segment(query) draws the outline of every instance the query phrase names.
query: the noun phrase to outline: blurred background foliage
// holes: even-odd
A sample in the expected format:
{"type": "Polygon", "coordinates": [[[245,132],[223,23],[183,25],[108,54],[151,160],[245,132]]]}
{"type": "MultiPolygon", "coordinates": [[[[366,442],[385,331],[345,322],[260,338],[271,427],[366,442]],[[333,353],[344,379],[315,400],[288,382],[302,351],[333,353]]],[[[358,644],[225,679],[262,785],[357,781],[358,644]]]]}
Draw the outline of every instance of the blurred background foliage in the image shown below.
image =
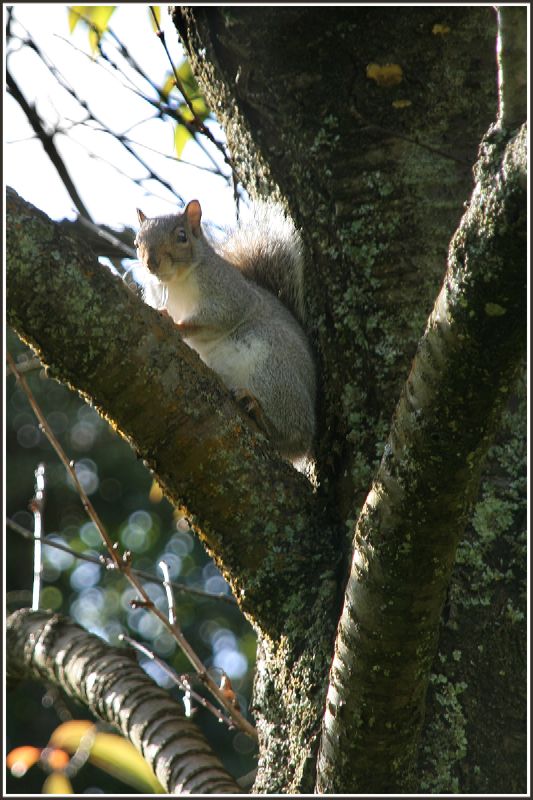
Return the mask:
{"type": "MultiPolygon", "coordinates": [[[[210,594],[225,594],[226,600],[176,591],[178,618],[184,634],[213,676],[219,679],[222,669],[230,678],[244,714],[248,714],[255,654],[255,635],[231,598],[228,586],[186,523],[154,488],[151,475],[128,446],[96,412],[67,387],[49,378],[41,368],[26,373],[26,378],[51,427],[69,457],[74,460],[79,478],[113,540],[133,553],[133,567],[157,574],[157,563],[164,558],[175,582],[210,594]]],[[[10,374],[6,381],[6,517],[33,533],[33,514],[28,507],[35,492],[35,470],[41,462],[45,467],[46,488],[43,531],[76,552],[98,556],[104,552],[94,525],[86,515],[78,495],[36,419],[25,394],[10,374]]],[[[191,673],[190,664],[150,610],[130,607],[134,592],[122,576],[45,545],[41,606],[70,616],[83,627],[117,646],[119,634],[125,633],[145,645],[180,673],[191,673]]],[[[22,745],[45,747],[54,729],[64,720],[89,718],[88,713],[41,685],[25,683],[7,695],[7,752],[22,745]]],[[[8,527],[6,533],[6,596],[8,612],[30,604],[33,576],[33,543],[8,527]]],[[[195,719],[229,770],[237,777],[254,768],[255,746],[247,736],[222,725],[200,706],[195,712],[195,719]]],[[[133,790],[87,763],[72,781],[75,793],[92,792],[116,793],[133,790]]],[[[45,775],[35,767],[18,779],[8,773],[6,790],[10,793],[40,793],[45,775]]],[[[7,332],[7,348],[19,365],[33,357],[12,331],[7,332]]],[[[156,606],[166,611],[165,592],[158,581],[143,581],[156,606]]],[[[161,686],[169,687],[169,681],[155,663],[141,658],[142,665],[161,686]]],[[[171,685],[168,692],[179,698],[181,692],[171,685]]],[[[193,687],[202,693],[200,683],[192,678],[193,687]]]]}

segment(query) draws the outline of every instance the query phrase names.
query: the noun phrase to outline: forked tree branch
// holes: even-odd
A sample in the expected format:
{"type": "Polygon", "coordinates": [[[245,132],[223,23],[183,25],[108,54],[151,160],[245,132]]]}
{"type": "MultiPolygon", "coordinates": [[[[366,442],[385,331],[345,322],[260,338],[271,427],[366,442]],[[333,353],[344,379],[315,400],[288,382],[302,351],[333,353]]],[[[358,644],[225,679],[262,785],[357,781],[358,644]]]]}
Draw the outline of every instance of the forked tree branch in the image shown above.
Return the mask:
{"type": "Polygon", "coordinates": [[[446,276],[399,402],[383,460],[356,527],[353,559],[331,672],[318,766],[317,791],[329,794],[349,789],[354,792],[405,792],[414,789],[411,780],[424,710],[426,689],[438,639],[439,621],[458,542],[476,497],[483,461],[525,353],[527,304],[526,291],[526,126],[509,142],[497,126],[485,137],[475,172],[477,183],[469,206],[451,243],[446,276]]]}
{"type": "Polygon", "coordinates": [[[64,617],[47,612],[22,609],[12,614],[7,621],[7,675],[9,682],[23,679],[44,680],[61,688],[66,694],[89,708],[99,719],[112,724],[129,739],[152,768],[159,781],[169,794],[231,794],[240,792],[240,788],[224,768],[195,724],[185,716],[179,703],[154,684],[137,663],[130,651],[112,647],[64,617]]]}
{"type": "Polygon", "coordinates": [[[60,227],[8,189],[7,201],[7,319],[20,336],[32,346],[52,375],[76,389],[113,423],[153,471],[171,501],[186,508],[203,541],[220,566],[242,607],[272,633],[281,631],[285,623],[283,606],[288,596],[301,588],[304,610],[318,589],[319,577],[332,563],[331,546],[322,534],[313,490],[305,478],[271,451],[264,436],[254,432],[214,373],[183,343],[172,322],[144,304],[116,277],[98,263],[82,242],[63,234],[60,227]]]}

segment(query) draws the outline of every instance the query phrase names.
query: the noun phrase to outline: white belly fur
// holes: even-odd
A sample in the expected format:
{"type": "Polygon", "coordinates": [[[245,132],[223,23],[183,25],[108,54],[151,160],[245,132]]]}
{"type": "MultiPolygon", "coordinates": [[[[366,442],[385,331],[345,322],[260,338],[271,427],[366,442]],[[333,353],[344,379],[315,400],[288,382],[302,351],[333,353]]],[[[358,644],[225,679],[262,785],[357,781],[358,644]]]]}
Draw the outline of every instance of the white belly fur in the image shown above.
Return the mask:
{"type": "Polygon", "coordinates": [[[199,343],[193,340],[185,340],[191,347],[197,351],[203,361],[218,374],[230,389],[245,388],[250,388],[250,377],[258,368],[268,353],[268,346],[262,341],[254,337],[248,337],[243,341],[237,341],[230,336],[224,335],[219,338],[212,339],[208,342],[199,343]]]}

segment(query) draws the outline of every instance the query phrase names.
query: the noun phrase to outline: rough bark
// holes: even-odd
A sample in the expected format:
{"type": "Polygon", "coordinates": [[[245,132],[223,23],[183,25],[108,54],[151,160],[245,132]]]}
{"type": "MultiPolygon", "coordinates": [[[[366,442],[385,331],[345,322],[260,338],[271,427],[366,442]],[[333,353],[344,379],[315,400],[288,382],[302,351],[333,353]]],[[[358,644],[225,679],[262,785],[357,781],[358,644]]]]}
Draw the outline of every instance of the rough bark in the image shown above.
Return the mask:
{"type": "Polygon", "coordinates": [[[6,634],[7,656],[7,680],[16,681],[24,679],[44,680],[58,686],[72,698],[86,705],[96,717],[113,725],[131,741],[151,767],[159,781],[169,794],[236,794],[241,790],[222,765],[195,724],[185,717],[180,705],[154,683],[139,666],[130,652],[113,647],[62,616],[47,612],[22,609],[8,617],[6,634]]]}
{"type": "Polygon", "coordinates": [[[271,720],[283,713],[290,740],[279,741],[278,752],[285,765],[296,764],[295,781],[300,785],[302,769],[314,759],[340,596],[335,576],[334,529],[322,515],[321,507],[306,478],[271,452],[264,437],[251,431],[220,382],[183,343],[170,321],[145,305],[87,251],[85,244],[67,236],[43,214],[8,190],[8,298],[8,320],[20,336],[30,344],[53,375],[77,390],[103,414],[149,465],[172,502],[185,507],[205,545],[230,583],[239,603],[256,628],[277,669],[269,677],[269,699],[259,715],[259,733],[267,753],[271,720]]]}
{"type": "MultiPolygon", "coordinates": [[[[480,141],[497,112],[496,15],[491,8],[226,8],[174,8],[173,15],[196,75],[226,129],[233,157],[251,193],[281,191],[302,231],[310,256],[307,274],[313,333],[321,374],[320,444],[317,463],[321,495],[331,518],[350,528],[357,516],[352,497],[364,499],[388,433],[390,416],[442,278],[448,244],[472,190],[471,169],[480,141]],[[369,79],[366,69],[371,63],[400,65],[403,77],[396,85],[369,79]]],[[[524,405],[507,412],[509,437],[495,449],[501,464],[488,468],[482,496],[492,498],[494,476],[504,472],[509,491],[500,486],[498,503],[513,509],[513,522],[483,527],[489,501],[483,499],[474,514],[476,528],[469,527],[469,545],[454,576],[447,607],[448,620],[431,679],[431,708],[423,739],[420,787],[436,791],[488,789],[497,777],[499,790],[525,785],[523,630],[518,630],[524,601],[523,502],[523,462],[508,455],[521,441],[515,426],[525,415],[524,405]],[[491,698],[491,719],[510,722],[513,732],[504,764],[499,757],[499,738],[486,731],[487,686],[502,687],[491,698]],[[511,711],[501,676],[507,670],[518,676],[511,711]],[[509,645],[492,661],[495,628],[509,645]],[[469,594],[470,585],[485,584],[481,596],[469,594]],[[494,530],[501,531],[513,546],[504,547],[494,530]]],[[[280,752],[286,752],[271,723],[269,743],[274,756],[265,755],[256,788],[271,791],[313,785],[295,782],[293,770],[280,775],[280,752]]],[[[257,704],[274,720],[277,711],[264,676],[277,674],[277,666],[267,646],[256,683],[257,704]]],[[[513,86],[525,78],[515,64],[513,86]]],[[[279,730],[286,732],[285,719],[279,715],[279,730]]]]}
{"type": "MultiPolygon", "coordinates": [[[[44,360],[60,364],[58,375],[90,396],[132,441],[174,501],[186,502],[204,539],[236,591],[243,608],[254,617],[259,637],[255,703],[261,749],[256,792],[312,792],[315,787],[317,754],[336,620],[344,587],[341,559],[347,557],[354,524],[385,445],[392,413],[444,273],[447,246],[471,191],[470,169],[480,140],[496,113],[495,16],[489,8],[277,8],[174,8],[174,19],[188,49],[195,72],[227,131],[233,158],[248,187],[257,193],[276,191],[284,197],[302,230],[308,253],[307,288],[311,309],[310,331],[316,350],[321,381],[317,495],[289,468],[274,460],[262,436],[251,433],[238,417],[228,397],[193,355],[185,353],[170,325],[106,287],[92,265],[81,269],[99,283],[89,292],[70,291],[75,310],[63,335],[45,320],[64,290],[64,278],[53,273],[54,300],[41,315],[38,305],[47,303],[50,278],[45,265],[35,285],[32,247],[44,236],[37,262],[59,264],[63,257],[50,228],[39,229],[21,252],[31,263],[23,279],[20,265],[16,305],[29,306],[22,321],[14,308],[12,322],[42,352],[51,337],[55,345],[44,360]],[[400,81],[392,84],[383,72],[368,76],[370,64],[401,66],[400,81]],[[88,342],[81,355],[64,354],[76,340],[88,342]],[[125,351],[133,366],[120,364],[125,351]]],[[[415,682],[420,696],[429,668],[444,584],[459,525],[439,552],[444,572],[432,584],[422,526],[416,529],[429,594],[418,599],[433,623],[429,635],[419,618],[413,624],[426,658],[415,682]]],[[[472,773],[463,781],[474,791],[482,784],[473,767],[496,760],[499,742],[486,736],[468,761],[472,773]]],[[[479,679],[466,703],[474,735],[484,723],[474,704],[488,693],[482,678],[491,674],[478,659],[479,679]]],[[[404,575],[409,594],[390,615],[411,607],[417,552],[402,548],[392,565],[411,565],[404,575]]],[[[425,457],[444,445],[438,436],[450,427],[452,412],[467,413],[450,405],[437,421],[437,442],[426,441],[425,457]]],[[[427,781],[442,742],[429,726],[424,745],[427,781]]],[[[488,297],[478,317],[495,326],[511,319],[496,312],[505,305],[488,297]]],[[[452,757],[432,785],[450,792],[461,757],[452,757]]],[[[512,763],[500,764],[502,785],[508,787],[525,764],[515,752],[512,763]]],[[[437,501],[430,494],[416,498],[421,520],[428,518],[437,501]]],[[[453,439],[462,453],[473,452],[467,425],[453,439]]],[[[356,766],[340,790],[351,792],[360,779],[356,766]]],[[[391,453],[399,458],[402,424],[396,425],[391,453]]],[[[505,695],[500,695],[493,715],[508,716],[505,695]]],[[[474,474],[466,470],[463,489],[467,498],[474,474]]],[[[473,403],[471,426],[481,436],[473,403]]],[[[391,679],[383,673],[375,675],[390,689],[391,679]]],[[[387,543],[372,541],[382,557],[387,543]]],[[[467,501],[456,498],[458,518],[467,501]]],[[[377,620],[386,634],[388,616],[377,620]]],[[[369,677],[364,674],[358,688],[363,692],[369,677]]],[[[485,625],[489,630],[492,616],[486,611],[485,625]]],[[[461,458],[449,456],[454,470],[461,458]]],[[[514,564],[524,570],[519,553],[514,564]]],[[[378,765],[389,758],[379,752],[378,765]]]]}
{"type": "Polygon", "coordinates": [[[265,436],[253,432],[218,379],[182,341],[171,321],[147,306],[115,276],[100,266],[82,241],[63,233],[60,227],[8,189],[7,206],[7,317],[10,324],[32,346],[53,376],[71,385],[102,412],[154,471],[159,482],[173,502],[186,508],[201,537],[228,579],[243,609],[266,631],[278,636],[285,627],[285,599],[299,588],[304,606],[311,609],[319,573],[331,565],[331,549],[321,535],[317,504],[308,480],[269,450],[265,436]]]}
{"type": "Polygon", "coordinates": [[[496,117],[497,95],[495,48],[496,15],[488,8],[457,9],[419,6],[401,9],[383,7],[319,8],[175,8],[173,17],[201,86],[224,126],[233,156],[251,193],[269,193],[278,186],[302,232],[310,257],[307,275],[313,334],[322,376],[318,467],[321,491],[342,525],[353,510],[351,500],[354,490],[363,503],[388,434],[391,417],[412,358],[442,280],[448,245],[472,189],[471,170],[480,140],[496,117]],[[392,63],[403,70],[399,82],[391,85],[367,77],[368,65],[392,63]]]}
{"type": "Polygon", "coordinates": [[[439,622],[457,547],[477,495],[484,458],[498,426],[505,400],[513,389],[524,355],[527,315],[526,288],[526,127],[506,146],[506,137],[499,128],[487,135],[476,171],[478,181],[469,207],[450,246],[448,271],[397,409],[383,459],[355,532],[353,563],[338,633],[319,756],[317,788],[322,793],[341,792],[348,784],[354,792],[397,792],[417,789],[414,772],[428,680],[438,640],[439,622]]]}

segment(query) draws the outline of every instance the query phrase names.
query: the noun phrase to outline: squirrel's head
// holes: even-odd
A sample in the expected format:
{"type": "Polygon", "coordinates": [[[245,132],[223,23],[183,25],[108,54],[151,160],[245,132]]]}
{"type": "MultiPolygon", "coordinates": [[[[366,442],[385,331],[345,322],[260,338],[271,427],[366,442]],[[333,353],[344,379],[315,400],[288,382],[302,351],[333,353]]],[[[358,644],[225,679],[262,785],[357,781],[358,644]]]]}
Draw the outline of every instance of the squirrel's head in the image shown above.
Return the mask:
{"type": "Polygon", "coordinates": [[[164,282],[168,281],[186,271],[192,266],[195,260],[195,242],[202,238],[201,221],[202,210],[199,201],[193,199],[187,205],[184,211],[180,214],[149,218],[141,210],[137,209],[138,220],[141,226],[134,243],[137,249],[138,257],[149,270],[153,274],[164,282]]]}

